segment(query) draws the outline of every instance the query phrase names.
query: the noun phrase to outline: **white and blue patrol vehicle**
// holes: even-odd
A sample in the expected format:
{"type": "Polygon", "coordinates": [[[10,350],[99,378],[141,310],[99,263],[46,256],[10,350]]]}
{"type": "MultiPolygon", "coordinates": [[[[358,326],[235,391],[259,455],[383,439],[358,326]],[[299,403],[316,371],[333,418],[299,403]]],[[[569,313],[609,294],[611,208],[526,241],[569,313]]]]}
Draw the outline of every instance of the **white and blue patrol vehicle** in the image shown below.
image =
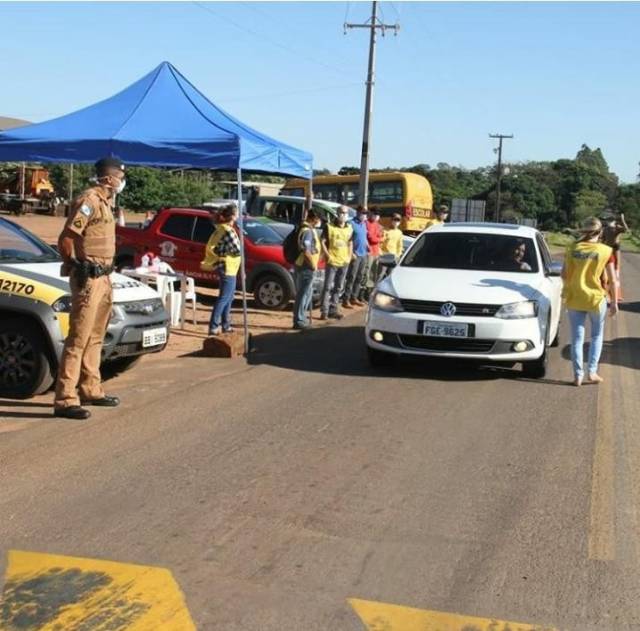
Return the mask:
{"type": "MultiPolygon", "coordinates": [[[[56,250],[22,227],[4,218],[0,218],[0,397],[25,398],[45,392],[53,383],[68,330],[71,299],[68,279],[60,277],[61,260],[56,250]]],[[[113,289],[113,308],[103,345],[103,363],[117,363],[119,369],[125,368],[145,353],[158,352],[165,348],[169,334],[169,317],[158,294],[152,288],[114,272],[111,277],[113,289]]]]}

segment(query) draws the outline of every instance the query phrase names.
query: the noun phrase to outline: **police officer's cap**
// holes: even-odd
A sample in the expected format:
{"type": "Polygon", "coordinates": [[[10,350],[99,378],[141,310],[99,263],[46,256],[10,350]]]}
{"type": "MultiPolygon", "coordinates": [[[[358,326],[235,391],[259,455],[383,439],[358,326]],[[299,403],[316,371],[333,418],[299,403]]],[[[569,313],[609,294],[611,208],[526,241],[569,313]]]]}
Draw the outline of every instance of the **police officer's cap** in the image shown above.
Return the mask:
{"type": "Polygon", "coordinates": [[[125,168],[123,161],[116,157],[107,157],[99,160],[95,163],[95,167],[97,175],[100,176],[106,175],[109,169],[117,169],[124,172],[125,168]]]}

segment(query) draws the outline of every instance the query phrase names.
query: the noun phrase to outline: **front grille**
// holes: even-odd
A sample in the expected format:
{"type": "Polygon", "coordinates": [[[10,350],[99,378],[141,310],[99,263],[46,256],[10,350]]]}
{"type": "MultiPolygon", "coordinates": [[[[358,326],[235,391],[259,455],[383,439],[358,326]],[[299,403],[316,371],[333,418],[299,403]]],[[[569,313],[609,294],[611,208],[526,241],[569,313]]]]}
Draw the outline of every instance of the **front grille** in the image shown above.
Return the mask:
{"type": "Polygon", "coordinates": [[[489,340],[469,338],[444,338],[414,335],[399,335],[400,341],[404,348],[445,352],[490,353],[496,343],[495,340],[489,340]]]}
{"type": "MultiPolygon", "coordinates": [[[[461,316],[484,317],[494,317],[497,312],[501,307],[501,305],[466,303],[458,303],[452,302],[456,308],[455,316],[461,316]]],[[[433,314],[441,315],[440,309],[444,303],[437,301],[428,301],[401,299],[401,304],[405,311],[414,313],[433,314]]]]}

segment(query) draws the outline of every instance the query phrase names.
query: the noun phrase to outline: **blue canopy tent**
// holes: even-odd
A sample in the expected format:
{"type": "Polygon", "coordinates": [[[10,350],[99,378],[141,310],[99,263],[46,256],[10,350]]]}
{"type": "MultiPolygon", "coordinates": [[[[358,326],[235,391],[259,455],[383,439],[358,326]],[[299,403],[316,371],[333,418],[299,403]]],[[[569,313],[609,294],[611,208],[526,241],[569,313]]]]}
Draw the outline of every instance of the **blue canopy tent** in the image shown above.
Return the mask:
{"type": "MultiPolygon", "coordinates": [[[[9,130],[0,134],[0,161],[18,161],[86,163],[108,155],[119,156],[127,165],[137,165],[236,171],[238,180],[238,206],[242,209],[242,171],[312,178],[312,155],[271,138],[249,127],[217,107],[168,62],[164,62],[151,72],[111,98],[56,119],[9,130]]],[[[241,275],[246,350],[248,346],[243,230],[239,230],[243,244],[241,275]]]]}

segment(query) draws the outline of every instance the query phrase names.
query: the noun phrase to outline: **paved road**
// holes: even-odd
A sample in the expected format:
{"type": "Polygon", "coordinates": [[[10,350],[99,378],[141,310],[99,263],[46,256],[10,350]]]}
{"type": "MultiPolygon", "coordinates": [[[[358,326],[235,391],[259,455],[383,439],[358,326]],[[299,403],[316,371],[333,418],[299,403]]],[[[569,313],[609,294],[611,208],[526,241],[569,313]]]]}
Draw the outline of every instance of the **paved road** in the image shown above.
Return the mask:
{"type": "MultiPolygon", "coordinates": [[[[25,430],[0,432],[0,567],[11,548],[159,566],[170,569],[186,596],[188,607],[199,629],[281,631],[360,630],[365,628],[346,601],[353,598],[551,626],[574,631],[640,629],[640,403],[640,255],[625,259],[626,309],[609,325],[602,386],[570,387],[566,340],[553,353],[549,378],[539,382],[526,380],[510,370],[439,364],[406,364],[390,372],[372,373],[364,360],[360,316],[309,334],[262,337],[249,363],[189,357],[174,360],[163,370],[139,370],[115,381],[125,402],[118,412],[100,411],[87,423],[37,420],[45,408],[0,403],[0,428],[28,424],[25,430]]],[[[370,629],[396,629],[381,622],[370,629]]]]}

